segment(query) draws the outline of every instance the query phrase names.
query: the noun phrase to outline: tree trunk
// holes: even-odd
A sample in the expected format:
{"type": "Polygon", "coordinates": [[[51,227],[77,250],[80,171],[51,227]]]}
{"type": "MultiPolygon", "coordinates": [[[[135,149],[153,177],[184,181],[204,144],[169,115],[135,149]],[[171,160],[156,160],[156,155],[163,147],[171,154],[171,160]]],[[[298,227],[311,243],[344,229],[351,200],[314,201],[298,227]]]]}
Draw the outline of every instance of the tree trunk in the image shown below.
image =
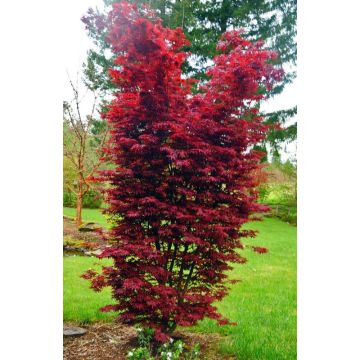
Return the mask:
{"type": "Polygon", "coordinates": [[[82,209],[84,192],[83,191],[83,184],[80,180],[79,182],[79,190],[77,194],[77,198],[76,215],[76,223],[77,227],[80,227],[82,224],[82,209]]]}
{"type": "Polygon", "coordinates": [[[80,227],[82,223],[82,206],[83,198],[81,194],[77,194],[77,199],[76,216],[76,223],[77,227],[80,227]]]}

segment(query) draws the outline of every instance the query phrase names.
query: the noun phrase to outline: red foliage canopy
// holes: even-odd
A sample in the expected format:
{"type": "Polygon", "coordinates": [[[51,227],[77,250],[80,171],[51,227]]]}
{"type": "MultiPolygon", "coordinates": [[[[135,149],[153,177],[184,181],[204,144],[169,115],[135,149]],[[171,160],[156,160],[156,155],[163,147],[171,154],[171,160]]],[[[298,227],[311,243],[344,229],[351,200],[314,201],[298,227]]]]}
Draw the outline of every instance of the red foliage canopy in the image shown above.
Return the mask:
{"type": "MultiPolygon", "coordinates": [[[[239,31],[225,32],[218,45],[219,54],[208,72],[210,80],[201,86],[201,92],[196,95],[191,94],[192,79],[185,79],[181,74],[181,66],[187,54],[180,51],[187,42],[181,29],[165,29],[151,10],[145,7],[138,10],[136,5],[123,2],[114,4],[107,20],[97,18],[93,13],[86,20],[89,25],[106,26],[108,30],[107,38],[117,56],[111,77],[119,89],[105,116],[111,128],[111,138],[106,151],[114,166],[112,170],[103,173],[102,179],[112,184],[107,190],[108,212],[115,221],[109,241],[112,245],[99,256],[114,259],[114,266],[104,268],[102,274],[88,272],[84,277],[92,280],[92,287],[96,290],[111,285],[117,304],[104,307],[104,311],[118,311],[121,320],[153,327],[159,340],[163,340],[177,325],[190,326],[206,316],[217,320],[221,324],[227,323],[211,304],[223,298],[228,292],[226,270],[231,269],[230,262],[245,263],[245,259],[235,249],[244,248],[240,238],[256,236],[254,231],[240,229],[252,213],[265,210],[256,200],[254,171],[258,168],[260,155],[251,148],[264,138],[267,129],[259,115],[256,105],[273,83],[281,77],[281,72],[268,63],[276,54],[262,49],[260,43],[252,44],[241,37],[239,31]]],[[[264,248],[252,247],[256,252],[266,252],[264,248]]]]}

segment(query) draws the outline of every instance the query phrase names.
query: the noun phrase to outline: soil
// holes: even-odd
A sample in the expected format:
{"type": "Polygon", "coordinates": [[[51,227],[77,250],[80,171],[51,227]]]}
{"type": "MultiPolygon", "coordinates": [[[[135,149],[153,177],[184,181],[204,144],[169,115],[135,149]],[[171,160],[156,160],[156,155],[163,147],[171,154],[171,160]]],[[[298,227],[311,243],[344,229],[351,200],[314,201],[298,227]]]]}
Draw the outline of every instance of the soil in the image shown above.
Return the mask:
{"type": "MultiPolygon", "coordinates": [[[[123,324],[105,323],[99,323],[95,324],[81,326],[87,330],[86,334],[78,337],[63,337],[64,353],[64,360],[126,360],[126,354],[133,348],[137,346],[136,337],[137,333],[134,328],[123,324]]],[[[217,346],[225,339],[218,334],[201,334],[177,331],[173,335],[173,339],[180,339],[190,348],[196,344],[199,344],[201,349],[201,360],[235,360],[234,356],[219,355],[216,351],[217,346]]],[[[74,324],[67,323],[63,326],[73,326],[74,324]]]]}

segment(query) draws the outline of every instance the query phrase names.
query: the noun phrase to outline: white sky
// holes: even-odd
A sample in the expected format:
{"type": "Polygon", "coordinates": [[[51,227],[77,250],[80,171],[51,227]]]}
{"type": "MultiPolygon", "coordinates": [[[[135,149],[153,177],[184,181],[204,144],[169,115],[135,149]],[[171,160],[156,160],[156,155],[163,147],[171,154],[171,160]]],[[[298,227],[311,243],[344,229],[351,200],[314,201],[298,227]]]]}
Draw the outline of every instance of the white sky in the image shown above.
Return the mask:
{"type": "MultiPolygon", "coordinates": [[[[72,94],[68,79],[67,72],[75,83],[78,71],[79,75],[79,82],[80,84],[82,64],[85,60],[87,50],[92,47],[92,42],[88,37],[84,25],[80,19],[86,12],[89,7],[96,7],[103,8],[103,0],[79,0],[75,1],[66,1],[67,13],[66,23],[63,27],[64,32],[63,37],[65,44],[64,48],[63,61],[64,83],[62,91],[64,100],[71,100],[72,94]]],[[[262,109],[268,111],[275,111],[281,109],[293,107],[297,104],[297,80],[292,84],[288,85],[280,95],[268,101],[262,105],[262,109]]],[[[294,157],[296,150],[296,143],[286,145],[282,155],[283,160],[294,157]]],[[[82,104],[85,111],[91,107],[91,98],[85,97],[82,104]]]]}
{"type": "Polygon", "coordinates": [[[74,82],[78,71],[81,75],[82,63],[85,62],[87,50],[92,47],[92,42],[87,35],[85,28],[85,26],[81,20],[81,18],[87,11],[91,7],[97,7],[102,8],[103,0],[79,0],[75,1],[66,1],[67,13],[66,23],[63,27],[64,50],[63,59],[64,84],[62,93],[63,93],[64,100],[71,98],[72,94],[68,80],[67,71],[74,82]]]}

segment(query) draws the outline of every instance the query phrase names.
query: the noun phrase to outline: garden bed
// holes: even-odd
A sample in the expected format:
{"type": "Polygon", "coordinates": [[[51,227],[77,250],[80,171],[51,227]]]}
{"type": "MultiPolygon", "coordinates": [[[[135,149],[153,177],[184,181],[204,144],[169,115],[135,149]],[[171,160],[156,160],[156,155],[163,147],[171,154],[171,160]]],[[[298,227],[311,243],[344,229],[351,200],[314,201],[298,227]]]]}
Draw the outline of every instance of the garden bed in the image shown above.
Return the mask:
{"type": "MultiPolygon", "coordinates": [[[[109,323],[98,323],[84,326],[87,330],[86,334],[78,337],[64,337],[64,348],[63,359],[66,360],[126,360],[126,355],[128,351],[137,346],[136,335],[136,330],[132,327],[121,324],[109,323]]],[[[179,331],[174,333],[174,338],[181,339],[189,348],[199,343],[201,351],[201,359],[212,360],[216,360],[220,359],[229,360],[235,359],[235,356],[223,355],[216,352],[217,346],[225,339],[217,334],[203,334],[184,332],[179,331]]],[[[68,326],[74,325],[70,323],[64,324],[68,326]]]]}
{"type": "MultiPolygon", "coordinates": [[[[64,239],[63,248],[64,255],[80,255],[95,256],[99,254],[106,244],[101,235],[98,231],[90,230],[92,231],[79,231],[73,219],[67,216],[63,216],[63,235],[64,239]]],[[[100,225],[94,223],[90,223],[93,229],[100,228],[100,225]]]]}

